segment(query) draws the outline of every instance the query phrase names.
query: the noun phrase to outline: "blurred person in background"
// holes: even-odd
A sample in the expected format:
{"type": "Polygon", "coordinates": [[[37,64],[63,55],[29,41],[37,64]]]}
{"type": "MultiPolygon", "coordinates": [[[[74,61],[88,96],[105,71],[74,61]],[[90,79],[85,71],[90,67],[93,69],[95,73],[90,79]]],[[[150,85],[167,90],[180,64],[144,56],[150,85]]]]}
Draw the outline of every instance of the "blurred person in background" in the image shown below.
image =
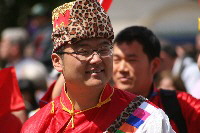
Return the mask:
{"type": "MultiPolygon", "coordinates": [[[[196,52],[197,63],[200,70],[200,34],[199,32],[196,36],[196,40],[195,44],[196,52]]],[[[195,97],[199,99],[200,99],[200,78],[197,82],[197,85],[196,83],[194,87],[191,91],[191,94],[195,97]]]]}
{"type": "Polygon", "coordinates": [[[164,71],[160,72],[157,76],[155,81],[156,87],[156,88],[160,89],[173,90],[185,91],[186,93],[186,90],[183,82],[181,78],[179,77],[177,77],[173,76],[171,72],[169,71],[164,71]]]}
{"type": "Polygon", "coordinates": [[[186,91],[185,85],[184,84],[180,76],[181,75],[173,75],[172,70],[174,66],[175,61],[176,63],[177,56],[175,48],[175,46],[170,43],[166,41],[161,41],[161,47],[160,56],[161,64],[159,70],[156,74],[154,78],[155,79],[154,81],[156,85],[157,88],[159,89],[159,88],[171,90],[175,90],[186,91]]]}
{"type": "Polygon", "coordinates": [[[194,60],[194,50],[192,44],[185,44],[174,46],[172,44],[168,43],[166,44],[162,44],[161,47],[160,57],[161,61],[161,65],[159,71],[160,72],[164,71],[168,71],[172,73],[172,77],[180,78],[182,80],[187,92],[196,97],[195,95],[197,95],[192,91],[200,87],[198,84],[198,82],[200,79],[200,73],[198,73],[198,69],[197,64],[194,60]]]}
{"type": "MultiPolygon", "coordinates": [[[[0,56],[1,60],[5,61],[6,63],[5,67],[9,66],[13,66],[18,67],[18,65],[24,57],[23,56],[24,49],[28,42],[28,35],[25,29],[19,27],[16,27],[12,28],[8,28],[3,30],[1,34],[0,56]]],[[[18,75],[18,70],[17,73],[18,75]]]]}
{"type": "Polygon", "coordinates": [[[131,92],[132,93],[144,96],[159,107],[163,109],[169,117],[172,126],[174,130],[178,133],[198,133],[200,130],[200,100],[196,99],[186,92],[182,92],[158,89],[154,85],[154,79],[155,73],[159,70],[160,64],[160,45],[159,41],[155,35],[150,30],[145,27],[139,26],[133,26],[124,29],[117,35],[114,41],[113,58],[113,79],[115,84],[119,89],[131,92]]]}
{"type": "Polygon", "coordinates": [[[163,71],[167,71],[171,72],[172,70],[177,57],[176,50],[175,52],[175,47],[171,44],[167,42],[168,43],[162,43],[161,45],[161,49],[160,54],[161,64],[159,70],[159,72],[163,71]]]}
{"type": "Polygon", "coordinates": [[[200,33],[197,33],[195,40],[195,49],[197,54],[197,58],[198,58],[200,51],[200,33]]]}
{"type": "MultiPolygon", "coordinates": [[[[193,96],[199,99],[200,99],[200,80],[198,80],[196,85],[192,91],[191,94],[192,92],[193,96]]],[[[199,71],[200,69],[200,53],[198,53],[197,60],[199,71]]]]}
{"type": "Polygon", "coordinates": [[[193,48],[192,44],[191,44],[185,43],[187,44],[180,44],[176,46],[176,49],[177,57],[172,70],[172,74],[175,76],[180,76],[183,81],[186,88],[187,92],[194,96],[193,92],[192,94],[193,89],[195,89],[197,84],[200,79],[200,74],[198,68],[198,66],[194,58],[194,52],[195,52],[193,48]]]}
{"type": "Polygon", "coordinates": [[[47,89],[48,85],[48,76],[49,76],[47,71],[44,65],[38,61],[36,60],[30,59],[26,59],[22,64],[22,68],[21,66],[22,72],[20,73],[20,77],[18,78],[19,82],[21,80],[28,80],[32,82],[30,83],[33,83],[35,90],[35,97],[38,104],[39,98],[40,100],[42,96],[43,96],[47,89]]]}
{"type": "Polygon", "coordinates": [[[34,110],[35,110],[39,107],[37,101],[36,102],[35,92],[37,89],[32,81],[27,79],[22,79],[18,81],[20,89],[21,92],[23,97],[26,108],[26,111],[29,117],[29,113],[34,110]]]}
{"type": "Polygon", "coordinates": [[[26,121],[27,117],[25,110],[25,107],[23,99],[21,94],[20,91],[17,80],[16,75],[15,69],[12,67],[8,67],[10,68],[5,68],[1,70],[0,71],[0,132],[3,133],[19,133],[21,129],[23,123],[26,121]]]}
{"type": "Polygon", "coordinates": [[[48,5],[43,3],[36,3],[31,9],[31,17],[30,22],[29,29],[31,36],[31,42],[33,50],[34,51],[32,56],[36,59],[43,63],[49,72],[51,72],[53,67],[52,64],[51,58],[51,54],[53,47],[53,45],[51,39],[51,35],[52,27],[50,15],[50,10],[48,5]]]}
{"type": "Polygon", "coordinates": [[[36,98],[39,99],[42,97],[47,88],[47,81],[48,73],[44,65],[38,61],[32,58],[24,56],[24,52],[28,43],[29,37],[28,39],[28,35],[25,29],[17,27],[13,27],[15,28],[8,28],[3,31],[1,35],[0,55],[1,60],[4,60],[6,63],[5,67],[14,66],[16,70],[17,79],[19,80],[26,79],[32,81],[37,89],[36,92],[36,98]]]}

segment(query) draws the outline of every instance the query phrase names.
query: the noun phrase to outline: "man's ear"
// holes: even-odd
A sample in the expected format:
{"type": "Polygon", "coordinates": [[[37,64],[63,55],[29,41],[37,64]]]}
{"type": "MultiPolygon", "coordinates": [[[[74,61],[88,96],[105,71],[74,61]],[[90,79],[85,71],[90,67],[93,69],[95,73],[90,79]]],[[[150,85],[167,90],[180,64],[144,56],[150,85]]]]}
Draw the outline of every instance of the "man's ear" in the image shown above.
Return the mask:
{"type": "Polygon", "coordinates": [[[157,57],[155,58],[151,61],[151,71],[154,76],[155,72],[156,74],[160,68],[161,61],[160,58],[157,57]]]}
{"type": "Polygon", "coordinates": [[[62,72],[63,70],[63,66],[61,57],[54,53],[51,55],[52,62],[54,67],[58,72],[62,72]]]}

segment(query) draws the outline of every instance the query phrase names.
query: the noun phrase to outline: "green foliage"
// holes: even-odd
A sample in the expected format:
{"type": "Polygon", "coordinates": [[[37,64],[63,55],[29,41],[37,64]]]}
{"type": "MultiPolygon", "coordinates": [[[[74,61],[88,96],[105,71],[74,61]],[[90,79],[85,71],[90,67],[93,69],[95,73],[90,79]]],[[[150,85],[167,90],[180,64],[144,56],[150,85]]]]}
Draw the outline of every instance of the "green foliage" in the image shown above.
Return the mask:
{"type": "Polygon", "coordinates": [[[31,7],[35,4],[38,3],[45,3],[49,5],[51,11],[56,7],[60,5],[74,0],[11,0],[13,1],[5,0],[0,0],[0,34],[2,30],[8,27],[21,26],[25,26],[27,22],[27,19],[30,14],[31,7]]]}

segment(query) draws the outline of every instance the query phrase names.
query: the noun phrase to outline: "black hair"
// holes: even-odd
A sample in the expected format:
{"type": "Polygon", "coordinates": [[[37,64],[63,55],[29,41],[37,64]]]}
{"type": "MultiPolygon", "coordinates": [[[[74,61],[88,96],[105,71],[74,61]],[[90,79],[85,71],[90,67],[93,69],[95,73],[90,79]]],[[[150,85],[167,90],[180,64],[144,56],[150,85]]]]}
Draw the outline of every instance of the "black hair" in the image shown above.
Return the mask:
{"type": "Polygon", "coordinates": [[[152,31],[145,27],[141,26],[133,26],[126,28],[120,32],[119,33],[114,40],[114,44],[120,45],[122,43],[130,43],[134,41],[137,41],[142,45],[144,53],[148,56],[149,61],[153,60],[155,58],[160,56],[160,50],[161,48],[160,43],[157,37],[156,37],[152,31]]]}
{"type": "Polygon", "coordinates": [[[170,57],[175,59],[177,56],[176,52],[175,47],[169,44],[170,45],[165,45],[161,47],[161,51],[163,51],[167,53],[170,57]]]}

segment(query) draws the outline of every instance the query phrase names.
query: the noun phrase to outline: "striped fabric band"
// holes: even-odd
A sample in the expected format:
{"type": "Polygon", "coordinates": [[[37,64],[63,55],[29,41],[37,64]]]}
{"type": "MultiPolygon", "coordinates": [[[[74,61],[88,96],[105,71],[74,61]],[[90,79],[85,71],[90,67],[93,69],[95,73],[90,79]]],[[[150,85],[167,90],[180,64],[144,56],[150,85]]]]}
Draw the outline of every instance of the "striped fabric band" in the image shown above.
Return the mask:
{"type": "Polygon", "coordinates": [[[140,126],[144,123],[147,118],[155,111],[156,107],[155,107],[149,103],[145,101],[145,102],[142,103],[129,117],[126,121],[126,122],[122,124],[122,126],[114,133],[132,133],[136,132],[136,131],[139,127],[140,126]]]}

